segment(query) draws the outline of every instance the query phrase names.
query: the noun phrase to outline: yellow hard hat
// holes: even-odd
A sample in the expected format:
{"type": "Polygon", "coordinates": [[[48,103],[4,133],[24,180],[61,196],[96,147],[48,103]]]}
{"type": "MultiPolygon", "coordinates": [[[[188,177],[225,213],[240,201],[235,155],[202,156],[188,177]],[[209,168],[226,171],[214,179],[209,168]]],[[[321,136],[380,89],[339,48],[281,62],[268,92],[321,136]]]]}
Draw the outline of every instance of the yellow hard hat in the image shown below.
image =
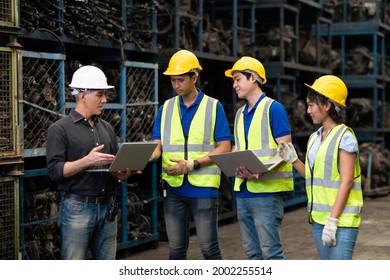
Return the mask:
{"type": "Polygon", "coordinates": [[[192,52],[185,50],[181,50],[177,52],[171,57],[171,58],[169,62],[167,70],[162,74],[167,75],[181,75],[193,71],[191,70],[195,70],[199,71],[203,69],[201,67],[197,58],[192,52]]]}
{"type": "Polygon", "coordinates": [[[255,72],[262,79],[261,84],[265,84],[267,81],[266,76],[265,69],[261,62],[254,58],[248,56],[244,56],[238,60],[233,66],[232,68],[225,71],[225,76],[233,78],[233,72],[238,71],[242,72],[244,71],[255,72]]]}
{"type": "Polygon", "coordinates": [[[348,92],[347,88],[344,82],[339,78],[333,75],[324,75],[314,81],[314,82],[311,86],[305,83],[305,85],[312,89],[318,93],[326,97],[340,105],[340,106],[345,107],[347,98],[348,92]]]}

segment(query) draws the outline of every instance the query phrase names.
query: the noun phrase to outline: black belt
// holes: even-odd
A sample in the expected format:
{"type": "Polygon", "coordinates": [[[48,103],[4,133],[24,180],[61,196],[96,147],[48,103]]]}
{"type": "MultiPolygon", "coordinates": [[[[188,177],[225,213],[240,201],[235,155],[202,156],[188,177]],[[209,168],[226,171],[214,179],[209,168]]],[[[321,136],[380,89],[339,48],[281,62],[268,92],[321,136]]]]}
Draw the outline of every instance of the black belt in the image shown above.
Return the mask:
{"type": "Polygon", "coordinates": [[[64,197],[67,198],[75,200],[80,202],[89,203],[100,204],[104,202],[108,202],[109,200],[109,195],[98,197],[85,196],[71,193],[64,193],[64,197]]]}

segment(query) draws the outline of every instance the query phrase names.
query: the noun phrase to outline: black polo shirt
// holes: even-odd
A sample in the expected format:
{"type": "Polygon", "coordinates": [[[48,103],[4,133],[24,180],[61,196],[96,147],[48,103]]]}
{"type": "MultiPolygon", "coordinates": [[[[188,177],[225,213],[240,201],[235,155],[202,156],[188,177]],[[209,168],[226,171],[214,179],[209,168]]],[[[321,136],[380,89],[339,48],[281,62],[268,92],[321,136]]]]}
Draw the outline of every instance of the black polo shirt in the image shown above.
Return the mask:
{"type": "Polygon", "coordinates": [[[118,142],[114,131],[111,125],[107,122],[97,117],[96,116],[93,128],[85,118],[73,109],[70,113],[66,116],[57,121],[49,127],[46,137],[46,158],[49,178],[58,183],[58,190],[71,193],[88,196],[102,196],[107,192],[112,190],[116,182],[110,173],[105,173],[81,172],[71,177],[67,178],[63,178],[63,167],[66,162],[71,162],[82,158],[88,154],[95,147],[104,143],[103,153],[116,154],[118,150],[118,142]]]}

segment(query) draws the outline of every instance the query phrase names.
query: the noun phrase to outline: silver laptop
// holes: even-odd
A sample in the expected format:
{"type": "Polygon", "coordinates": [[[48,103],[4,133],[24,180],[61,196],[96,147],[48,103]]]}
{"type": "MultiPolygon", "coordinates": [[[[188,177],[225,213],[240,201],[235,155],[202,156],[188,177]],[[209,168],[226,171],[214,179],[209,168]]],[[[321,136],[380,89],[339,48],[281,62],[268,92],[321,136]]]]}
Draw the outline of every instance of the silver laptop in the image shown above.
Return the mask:
{"type": "Polygon", "coordinates": [[[244,150],[242,151],[236,151],[224,153],[220,154],[210,155],[209,156],[213,161],[221,170],[224,173],[229,177],[235,176],[236,169],[240,166],[246,166],[249,171],[253,173],[263,173],[267,172],[271,170],[277,166],[283,161],[280,157],[276,155],[271,159],[262,163],[251,150],[244,150]]]}
{"type": "Polygon", "coordinates": [[[157,145],[157,143],[149,142],[131,142],[127,143],[123,143],[117,153],[114,160],[108,168],[91,168],[86,170],[86,172],[110,172],[125,171],[127,167],[131,170],[143,170],[146,166],[153,152],[157,145]]]}

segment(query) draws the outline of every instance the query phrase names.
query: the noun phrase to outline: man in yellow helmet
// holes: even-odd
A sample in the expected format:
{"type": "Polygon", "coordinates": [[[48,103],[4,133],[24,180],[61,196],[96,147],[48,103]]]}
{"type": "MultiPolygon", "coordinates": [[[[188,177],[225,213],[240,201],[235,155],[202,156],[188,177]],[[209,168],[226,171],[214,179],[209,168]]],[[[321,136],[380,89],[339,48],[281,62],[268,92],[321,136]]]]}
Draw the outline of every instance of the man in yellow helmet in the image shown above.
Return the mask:
{"type": "Polygon", "coordinates": [[[231,151],[231,134],[228,122],[223,107],[219,101],[206,95],[196,85],[201,67],[197,58],[193,53],[186,50],[180,50],[171,57],[168,67],[164,74],[170,77],[171,85],[177,96],[166,101],[159,109],[153,132],[153,140],[159,144],[153,154],[152,159],[157,159],[162,153],[162,177],[167,194],[164,200],[164,210],[166,229],[169,242],[169,259],[186,259],[187,255],[189,232],[189,218],[192,213],[201,250],[205,259],[222,259],[217,236],[218,200],[218,191],[220,184],[220,171],[207,155],[231,151]]]}
{"type": "Polygon", "coordinates": [[[308,106],[307,113],[312,119],[314,124],[322,126],[310,136],[308,143],[305,164],[298,159],[293,144],[281,142],[277,153],[286,161],[292,163],[299,174],[306,178],[306,192],[308,196],[308,207],[309,221],[312,225],[312,232],[320,259],[343,260],[351,260],[356,242],[361,219],[361,213],[363,205],[363,198],[361,186],[361,175],[358,144],[357,139],[352,129],[344,124],[343,116],[340,112],[341,108],[346,107],[347,87],[341,79],[333,75],[324,75],[315,80],[312,85],[304,84],[310,88],[306,99],[308,106]]]}
{"type": "MultiPolygon", "coordinates": [[[[280,236],[281,224],[284,214],[284,206],[283,195],[293,190],[293,181],[292,166],[289,162],[281,165],[271,171],[263,174],[259,173],[253,174],[244,166],[237,169],[234,186],[237,202],[237,214],[241,232],[243,247],[249,259],[285,259],[280,236]]],[[[291,132],[287,114],[283,105],[268,97],[263,90],[263,85],[267,82],[264,66],[256,59],[245,55],[235,63],[232,68],[225,71],[225,76],[233,78],[233,86],[238,97],[247,101],[245,105],[237,110],[234,127],[235,150],[252,150],[260,160],[267,160],[275,156],[279,141],[291,141],[291,132]]]]}

